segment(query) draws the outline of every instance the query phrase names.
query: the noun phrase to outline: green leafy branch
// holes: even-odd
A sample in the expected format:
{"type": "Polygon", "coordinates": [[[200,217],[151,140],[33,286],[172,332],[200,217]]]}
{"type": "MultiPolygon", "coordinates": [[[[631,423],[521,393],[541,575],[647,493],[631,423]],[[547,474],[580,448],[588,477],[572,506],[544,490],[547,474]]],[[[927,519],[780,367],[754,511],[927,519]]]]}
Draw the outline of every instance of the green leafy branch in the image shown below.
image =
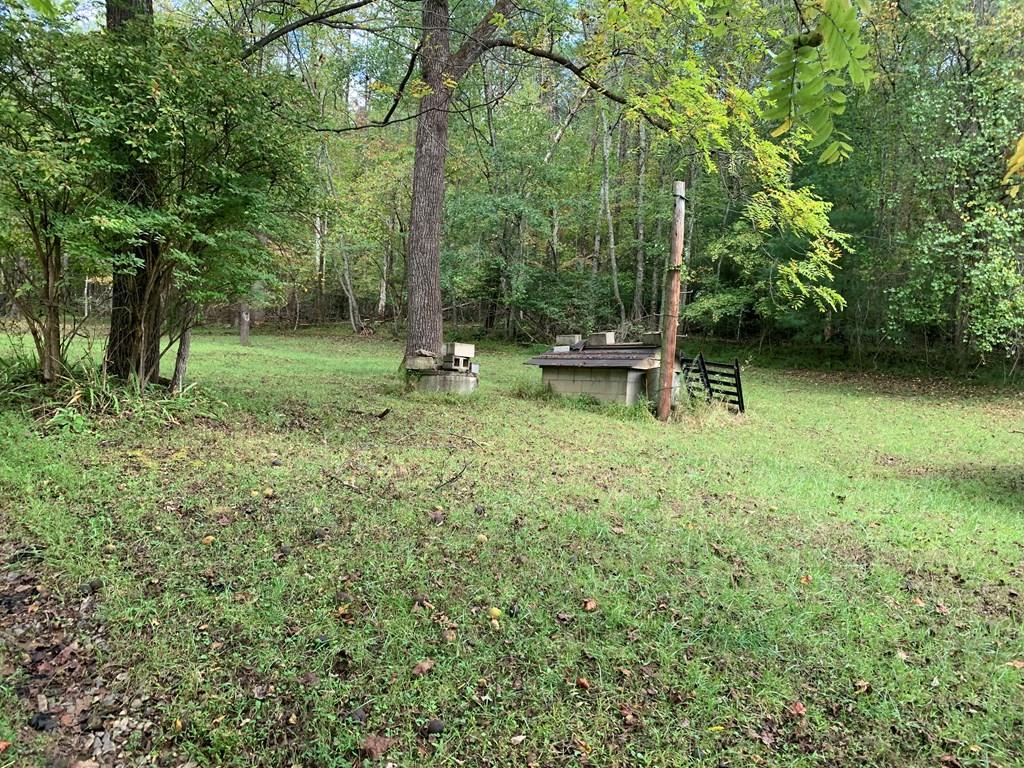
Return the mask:
{"type": "MultiPolygon", "coordinates": [[[[845,111],[847,98],[842,89],[848,81],[856,86],[867,88],[873,78],[868,59],[870,48],[860,37],[860,28],[856,10],[849,0],[818,0],[806,6],[797,1],[797,9],[805,32],[787,36],[767,77],[769,109],[763,114],[765,119],[778,125],[771,133],[775,139],[797,127],[809,133],[808,148],[816,148],[826,143],[836,132],[834,118],[845,111]]],[[[846,159],[853,149],[846,134],[838,132],[839,137],[832,140],[819,155],[819,162],[831,163],[846,159]]]]}

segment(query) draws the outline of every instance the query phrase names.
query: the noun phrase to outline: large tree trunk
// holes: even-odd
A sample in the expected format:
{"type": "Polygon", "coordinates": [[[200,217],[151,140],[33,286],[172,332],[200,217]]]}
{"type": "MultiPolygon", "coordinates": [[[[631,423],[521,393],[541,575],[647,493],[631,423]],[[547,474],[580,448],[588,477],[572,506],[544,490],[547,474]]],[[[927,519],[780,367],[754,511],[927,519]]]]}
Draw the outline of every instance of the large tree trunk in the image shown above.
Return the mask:
{"type": "Polygon", "coordinates": [[[420,102],[420,114],[417,121],[406,276],[408,292],[408,323],[406,358],[415,357],[422,349],[439,357],[442,343],[443,321],[440,282],[440,242],[442,230],[448,131],[448,111],[451,95],[445,82],[444,69],[449,57],[449,21],[447,0],[424,0],[422,13],[423,41],[420,56],[423,79],[431,90],[420,102]]]}
{"type": "Polygon", "coordinates": [[[133,269],[115,269],[112,288],[112,302],[110,328],[105,358],[105,368],[108,374],[125,379],[136,376],[142,386],[159,379],[160,343],[164,313],[163,299],[166,286],[166,278],[161,272],[159,243],[151,240],[133,248],[134,254],[140,265],[133,269]]]}
{"type": "Polygon", "coordinates": [[[511,0],[497,0],[453,55],[450,51],[449,9],[447,0],[422,0],[422,33],[419,58],[422,77],[430,92],[421,99],[416,134],[406,276],[408,290],[406,366],[410,368],[421,350],[439,357],[442,340],[443,311],[440,286],[440,243],[443,221],[444,188],[448,131],[448,111],[452,97],[451,90],[478,58],[497,27],[495,20],[507,15],[512,7],[511,0]]]}
{"type": "MultiPolygon", "coordinates": [[[[160,266],[160,244],[154,238],[142,238],[146,241],[131,248],[137,264],[130,268],[115,268],[113,276],[111,320],[104,365],[108,373],[119,378],[137,376],[142,386],[159,378],[160,338],[163,321],[163,299],[167,278],[160,266]]],[[[154,169],[137,164],[115,182],[115,193],[120,200],[130,205],[151,203],[157,184],[154,169]]],[[[106,0],[106,23],[109,32],[116,32],[128,22],[153,23],[153,0],[106,0]]]]}

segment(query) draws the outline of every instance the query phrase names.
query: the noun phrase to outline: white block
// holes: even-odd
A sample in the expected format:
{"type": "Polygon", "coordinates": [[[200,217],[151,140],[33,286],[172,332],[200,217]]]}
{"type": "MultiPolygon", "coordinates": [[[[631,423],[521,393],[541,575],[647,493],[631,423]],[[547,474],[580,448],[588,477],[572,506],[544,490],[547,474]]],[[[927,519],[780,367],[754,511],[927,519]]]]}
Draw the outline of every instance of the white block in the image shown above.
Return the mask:
{"type": "Polygon", "coordinates": [[[448,357],[454,356],[471,358],[475,356],[475,345],[466,343],[449,342],[443,345],[442,355],[448,357]]]}

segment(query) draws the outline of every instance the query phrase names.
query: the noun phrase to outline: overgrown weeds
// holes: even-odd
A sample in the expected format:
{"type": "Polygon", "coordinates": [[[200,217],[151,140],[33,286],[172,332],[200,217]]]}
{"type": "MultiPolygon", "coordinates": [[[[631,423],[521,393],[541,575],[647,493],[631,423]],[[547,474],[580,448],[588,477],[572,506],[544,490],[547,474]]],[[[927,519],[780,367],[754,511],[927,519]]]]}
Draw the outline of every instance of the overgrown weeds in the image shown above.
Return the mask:
{"type": "Polygon", "coordinates": [[[0,407],[17,408],[27,411],[44,431],[71,432],[76,433],[86,431],[91,423],[112,420],[133,420],[150,425],[155,424],[176,423],[183,414],[196,412],[203,401],[194,385],[187,386],[181,393],[171,393],[164,387],[157,385],[141,388],[136,379],[122,381],[109,377],[88,361],[67,368],[55,383],[48,385],[41,380],[37,361],[27,355],[17,354],[7,359],[0,359],[0,407]]]}

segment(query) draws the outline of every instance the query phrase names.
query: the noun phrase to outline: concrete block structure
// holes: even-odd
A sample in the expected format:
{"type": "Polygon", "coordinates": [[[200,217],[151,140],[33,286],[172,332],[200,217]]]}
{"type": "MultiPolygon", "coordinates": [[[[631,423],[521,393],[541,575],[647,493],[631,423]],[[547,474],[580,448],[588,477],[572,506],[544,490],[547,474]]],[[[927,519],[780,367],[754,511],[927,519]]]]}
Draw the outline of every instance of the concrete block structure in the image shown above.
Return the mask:
{"type": "Polygon", "coordinates": [[[475,391],[478,385],[479,366],[473,363],[476,347],[472,344],[452,342],[443,344],[441,359],[439,365],[433,355],[427,352],[406,357],[406,370],[415,375],[415,385],[418,390],[467,394],[475,391]]]}
{"type": "MultiPolygon", "coordinates": [[[[655,401],[660,384],[660,347],[649,344],[614,344],[614,335],[601,333],[594,339],[568,349],[560,345],[526,362],[542,369],[542,383],[556,393],[564,395],[587,395],[604,402],[634,405],[644,400],[655,401]]],[[[681,367],[677,359],[674,366],[673,403],[678,392],[681,367]]]]}

